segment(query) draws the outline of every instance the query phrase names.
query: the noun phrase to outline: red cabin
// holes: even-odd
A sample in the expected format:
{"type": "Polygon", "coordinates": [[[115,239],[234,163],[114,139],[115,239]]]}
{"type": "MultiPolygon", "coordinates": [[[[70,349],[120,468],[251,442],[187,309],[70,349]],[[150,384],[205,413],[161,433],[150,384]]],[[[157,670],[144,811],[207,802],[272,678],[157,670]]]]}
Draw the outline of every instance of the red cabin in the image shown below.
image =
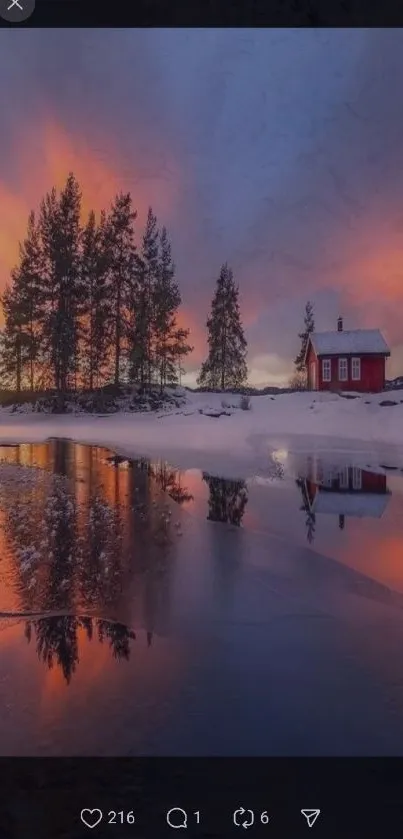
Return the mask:
{"type": "Polygon", "coordinates": [[[346,517],[359,518],[381,518],[387,507],[390,497],[386,475],[382,473],[376,473],[356,467],[346,466],[339,468],[323,467],[320,461],[311,459],[306,478],[299,481],[304,503],[304,509],[315,523],[316,514],[338,515],[340,529],[344,529],[346,517]]]}
{"type": "Polygon", "coordinates": [[[381,332],[377,329],[343,330],[343,319],[339,317],[337,331],[310,333],[305,356],[308,388],[312,390],[327,390],[373,392],[382,392],[385,388],[385,378],[386,358],[390,356],[390,351],[381,332]]]}

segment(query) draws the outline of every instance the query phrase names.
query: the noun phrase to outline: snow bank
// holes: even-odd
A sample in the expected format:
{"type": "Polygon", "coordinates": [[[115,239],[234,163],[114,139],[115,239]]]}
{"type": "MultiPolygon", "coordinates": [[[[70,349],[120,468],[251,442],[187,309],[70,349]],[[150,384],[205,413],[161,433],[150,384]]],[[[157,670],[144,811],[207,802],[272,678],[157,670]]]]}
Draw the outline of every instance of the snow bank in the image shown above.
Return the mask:
{"type": "Polygon", "coordinates": [[[367,453],[384,450],[385,446],[392,447],[394,465],[403,466],[403,390],[374,395],[361,395],[353,399],[329,393],[312,393],[302,392],[272,396],[251,396],[251,410],[239,410],[239,396],[228,394],[188,393],[185,407],[164,413],[121,413],[108,416],[77,416],[11,415],[7,409],[0,410],[0,442],[39,442],[51,437],[68,437],[78,442],[105,445],[123,454],[164,458],[180,468],[195,467],[230,476],[260,473],[274,448],[291,448],[308,451],[314,449],[362,450],[367,453]],[[210,417],[203,412],[219,414],[224,400],[227,414],[210,417]],[[384,400],[394,401],[394,405],[380,406],[384,400]]]}

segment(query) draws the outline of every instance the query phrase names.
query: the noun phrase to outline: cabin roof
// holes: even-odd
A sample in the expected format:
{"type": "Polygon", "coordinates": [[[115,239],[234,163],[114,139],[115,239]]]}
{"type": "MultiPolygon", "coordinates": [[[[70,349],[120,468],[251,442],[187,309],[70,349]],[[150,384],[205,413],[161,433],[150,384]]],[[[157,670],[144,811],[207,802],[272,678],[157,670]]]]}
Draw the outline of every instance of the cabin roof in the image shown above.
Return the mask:
{"type": "Polygon", "coordinates": [[[326,355],[352,355],[356,354],[358,356],[367,354],[390,355],[390,350],[382,334],[379,329],[358,329],[356,330],[349,330],[321,332],[315,332],[311,333],[310,338],[314,351],[318,357],[326,355]]]}
{"type": "Polygon", "coordinates": [[[382,494],[378,493],[346,492],[341,493],[328,491],[318,491],[312,503],[312,512],[321,514],[342,515],[359,518],[380,518],[383,514],[389,502],[389,493],[382,494]]]}

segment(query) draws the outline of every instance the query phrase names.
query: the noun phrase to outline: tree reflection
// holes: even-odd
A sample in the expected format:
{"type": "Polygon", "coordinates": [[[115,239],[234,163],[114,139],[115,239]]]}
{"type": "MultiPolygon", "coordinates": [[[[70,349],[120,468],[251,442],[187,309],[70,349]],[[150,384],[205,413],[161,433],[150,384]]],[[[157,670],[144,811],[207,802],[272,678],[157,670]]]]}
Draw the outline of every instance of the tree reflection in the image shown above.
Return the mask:
{"type": "Polygon", "coordinates": [[[124,624],[118,623],[114,623],[104,620],[97,621],[98,638],[101,644],[107,639],[114,658],[118,660],[122,659],[129,660],[131,651],[130,646],[130,641],[135,640],[136,636],[134,632],[128,629],[124,624]]]}
{"type": "Polygon", "coordinates": [[[46,664],[49,670],[59,666],[63,674],[65,680],[69,685],[80,661],[80,629],[88,641],[93,641],[95,634],[100,644],[108,641],[113,657],[118,660],[129,660],[131,651],[130,642],[136,638],[135,633],[123,624],[87,617],[65,616],[54,616],[26,622],[25,633],[26,640],[30,643],[34,632],[36,639],[36,650],[39,660],[46,664]]]}
{"type": "Polygon", "coordinates": [[[115,509],[105,500],[96,494],[89,499],[88,514],[79,548],[80,561],[77,575],[81,594],[84,602],[93,605],[102,605],[116,603],[121,592],[121,580],[123,556],[122,551],[122,541],[123,525],[119,510],[115,509]]]}
{"type": "Polygon", "coordinates": [[[207,485],[209,489],[208,510],[208,519],[217,522],[230,523],[237,526],[240,526],[248,500],[248,494],[246,482],[242,480],[231,480],[213,476],[205,472],[203,474],[203,480],[207,485]]]}
{"type": "Polygon", "coordinates": [[[48,497],[44,513],[44,518],[46,530],[46,546],[49,562],[46,589],[46,602],[51,603],[53,608],[58,609],[66,608],[72,604],[74,589],[74,567],[77,557],[76,505],[74,496],[62,478],[54,476],[53,491],[48,497]]]}
{"type": "Polygon", "coordinates": [[[181,482],[182,478],[180,471],[173,468],[165,462],[159,462],[149,464],[150,473],[162,490],[168,494],[176,503],[180,504],[193,501],[194,497],[181,482]]]}
{"type": "MultiPolygon", "coordinates": [[[[170,578],[175,547],[169,505],[165,503],[149,463],[133,461],[129,470],[111,469],[105,461],[106,451],[91,447],[84,452],[60,440],[60,446],[51,441],[46,450],[52,454],[50,465],[57,473],[44,470],[31,476],[28,470],[10,476],[0,489],[0,502],[4,517],[4,535],[10,558],[10,578],[15,588],[16,610],[34,613],[104,614],[120,616],[123,621],[132,622],[134,607],[139,613],[136,619],[143,621],[148,632],[155,632],[162,613],[169,614],[170,578]]],[[[67,663],[64,672],[68,678],[70,661],[74,671],[76,634],[74,620],[69,618],[56,618],[48,625],[38,624],[37,643],[40,657],[67,663]],[[49,643],[41,640],[43,631],[49,643]],[[55,632],[59,641],[51,641],[55,632]]],[[[118,657],[126,657],[129,639],[122,630],[97,624],[103,640],[109,640],[118,657]]],[[[180,476],[161,464],[158,480],[184,500],[191,497],[180,484],[180,476]]],[[[81,629],[90,632],[90,625],[80,624],[81,629]]]]}
{"type": "Polygon", "coordinates": [[[305,522],[307,540],[311,545],[315,539],[316,523],[316,517],[311,508],[310,502],[305,479],[299,476],[296,480],[296,484],[301,492],[303,503],[300,508],[300,510],[306,513],[305,522]]]}

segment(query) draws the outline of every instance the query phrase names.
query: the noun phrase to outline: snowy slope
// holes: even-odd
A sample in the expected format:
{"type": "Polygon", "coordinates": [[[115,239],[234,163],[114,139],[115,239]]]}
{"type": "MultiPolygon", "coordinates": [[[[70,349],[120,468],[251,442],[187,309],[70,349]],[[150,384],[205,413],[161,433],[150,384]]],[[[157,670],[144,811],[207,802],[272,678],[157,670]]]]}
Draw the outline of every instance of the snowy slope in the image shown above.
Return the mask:
{"type": "Polygon", "coordinates": [[[183,407],[160,413],[121,413],[108,416],[53,416],[38,414],[26,415],[10,414],[9,409],[0,410],[0,442],[35,442],[51,437],[67,437],[79,442],[105,445],[126,454],[164,458],[183,468],[196,467],[233,474],[236,465],[242,465],[242,471],[257,472],[263,460],[273,448],[284,446],[292,439],[306,450],[314,446],[367,449],[387,445],[399,448],[398,465],[403,465],[403,400],[403,390],[374,395],[361,395],[357,398],[347,399],[336,394],[303,392],[270,396],[252,396],[250,411],[239,410],[239,395],[187,392],[187,400],[183,407]],[[207,416],[204,412],[220,413],[224,401],[226,416],[207,416]],[[380,406],[384,400],[393,400],[396,405],[380,406]]]}

